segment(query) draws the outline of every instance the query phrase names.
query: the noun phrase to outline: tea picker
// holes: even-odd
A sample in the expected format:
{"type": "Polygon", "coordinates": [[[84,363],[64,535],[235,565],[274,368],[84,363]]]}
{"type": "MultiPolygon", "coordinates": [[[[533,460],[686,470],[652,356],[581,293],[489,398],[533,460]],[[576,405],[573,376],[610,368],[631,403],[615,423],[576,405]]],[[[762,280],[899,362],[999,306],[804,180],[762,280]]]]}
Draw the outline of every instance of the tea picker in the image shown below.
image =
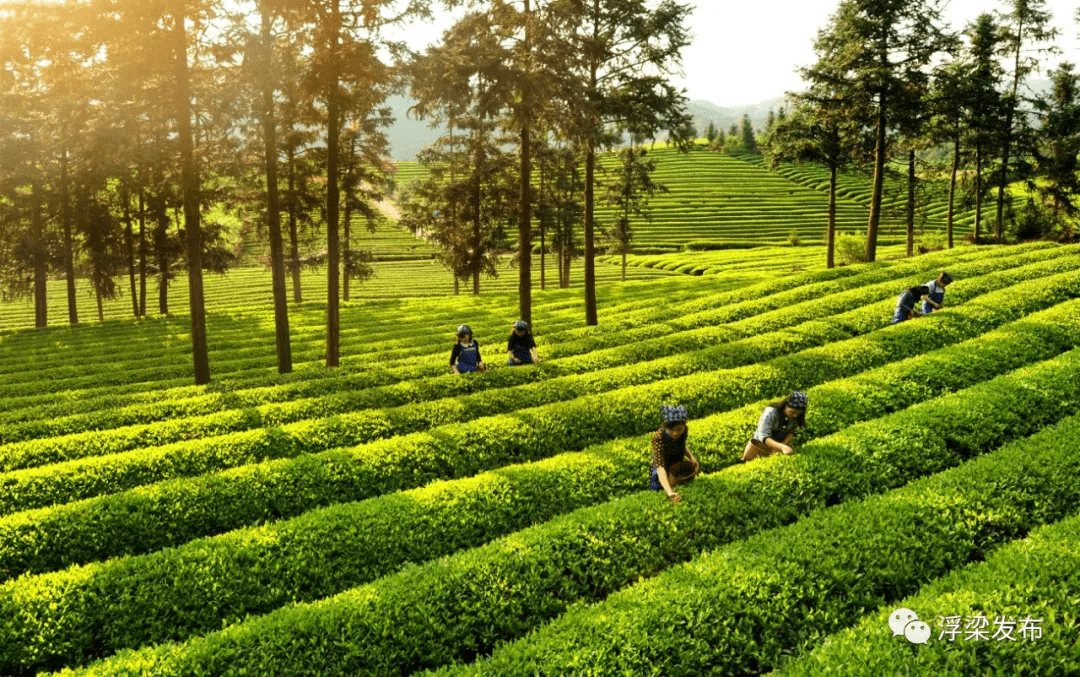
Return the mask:
{"type": "Polygon", "coordinates": [[[929,298],[930,290],[927,286],[915,286],[904,291],[897,299],[897,303],[892,320],[891,324],[896,324],[922,315],[919,311],[915,310],[916,303],[921,299],[925,301],[929,298]]]}
{"type": "Polygon", "coordinates": [[[468,373],[476,371],[486,371],[487,367],[482,360],[479,349],[479,344],[473,340],[472,331],[468,325],[462,324],[456,330],[457,341],[454,345],[450,359],[450,365],[454,374],[468,373]]]}
{"type": "Polygon", "coordinates": [[[805,427],[805,414],[808,404],[808,395],[801,391],[794,391],[790,396],[767,406],[760,417],[757,428],[745,448],[742,458],[744,462],[760,457],[781,453],[788,455],[795,454],[794,450],[790,445],[798,428],[805,427]]]}
{"type": "Polygon", "coordinates": [[[945,294],[945,288],[953,281],[953,277],[948,273],[943,271],[937,278],[922,285],[927,288],[929,292],[923,301],[921,310],[924,315],[944,308],[942,304],[945,294]]]}
{"type": "Polygon", "coordinates": [[[535,340],[525,321],[519,320],[514,322],[507,344],[508,366],[512,366],[528,364],[537,364],[539,360],[537,356],[537,352],[535,340]]]}
{"type": "Polygon", "coordinates": [[[664,490],[669,498],[676,503],[682,500],[680,495],[673,491],[672,487],[688,482],[696,477],[700,469],[700,464],[687,447],[686,442],[688,436],[687,411],[684,406],[664,405],[661,410],[663,425],[653,436],[651,442],[652,456],[651,460],[649,489],[655,491],[664,490]]]}

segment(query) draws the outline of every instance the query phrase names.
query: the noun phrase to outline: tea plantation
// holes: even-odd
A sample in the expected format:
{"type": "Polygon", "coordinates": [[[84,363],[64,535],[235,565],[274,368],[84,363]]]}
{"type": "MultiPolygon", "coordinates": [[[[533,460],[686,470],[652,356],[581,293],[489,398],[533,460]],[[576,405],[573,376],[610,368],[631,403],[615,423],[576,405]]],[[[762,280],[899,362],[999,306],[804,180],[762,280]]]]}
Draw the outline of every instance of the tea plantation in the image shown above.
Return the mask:
{"type": "MultiPolygon", "coordinates": [[[[18,305],[0,314],[0,675],[760,675],[1080,675],[1080,449],[1080,246],[1041,242],[1007,247],[963,247],[904,259],[886,246],[879,262],[824,269],[818,247],[673,253],[630,267],[631,280],[618,284],[619,267],[600,263],[599,327],[584,327],[580,288],[537,290],[533,313],[540,365],[505,367],[504,342],[517,311],[513,273],[482,296],[455,295],[418,272],[426,261],[385,261],[408,268],[394,297],[372,279],[342,309],[342,367],[323,369],[324,308],[316,302],[290,307],[295,373],[281,377],[275,370],[273,317],[266,271],[239,271],[207,286],[212,384],[192,387],[188,322],[182,315],[27,331],[18,305]],[[647,487],[650,440],[664,403],[681,403],[689,409],[689,444],[704,470],[675,503],[647,487]],[[738,462],[764,406],[796,389],[808,392],[807,426],[795,439],[798,454],[738,462]],[[897,294],[945,270],[953,275],[942,312],[890,326],[897,294]],[[460,376],[447,373],[454,328],[469,322],[491,371],[460,376]],[[923,644],[891,629],[892,614],[910,609],[931,632],[923,644]]],[[[186,284],[177,282],[174,305],[184,308],[186,284]]],[[[318,273],[303,280],[319,298],[318,273]]],[[[717,155],[717,171],[740,159],[717,155]]],[[[109,317],[131,311],[120,299],[109,317]]]]}

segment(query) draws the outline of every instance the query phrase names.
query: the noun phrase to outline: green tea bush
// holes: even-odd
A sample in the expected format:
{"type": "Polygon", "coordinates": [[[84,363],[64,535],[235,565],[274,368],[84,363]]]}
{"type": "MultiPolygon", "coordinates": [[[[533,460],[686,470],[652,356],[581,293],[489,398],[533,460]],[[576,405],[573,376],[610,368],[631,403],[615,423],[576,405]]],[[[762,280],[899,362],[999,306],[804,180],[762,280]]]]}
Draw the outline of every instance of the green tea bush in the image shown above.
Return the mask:
{"type": "Polygon", "coordinates": [[[650,492],[563,517],[484,547],[420,566],[312,605],[291,606],[188,643],[151,648],[93,666],[85,674],[121,674],[137,666],[154,665],[155,674],[217,674],[273,668],[276,675],[310,674],[313,668],[343,674],[397,674],[473,658],[500,641],[520,635],[579,599],[594,600],[698,552],[782,524],[837,500],[848,504],[809,516],[793,526],[752,537],[624,591],[594,608],[579,606],[523,642],[503,646],[491,660],[465,670],[485,674],[562,674],[567,656],[578,655],[591,666],[638,674],[643,661],[654,661],[668,675],[716,667],[718,646],[727,666],[742,669],[749,660],[767,666],[782,651],[862,610],[873,596],[896,594],[917,585],[924,573],[973,558],[1033,525],[1072,510],[1080,491],[1070,477],[1080,466],[1080,454],[1061,455],[1061,445],[1080,428],[1075,417],[1068,427],[885,496],[852,501],[960,463],[966,456],[949,452],[950,437],[981,438],[983,450],[1016,439],[1060,418],[1067,411],[1051,403],[1080,404],[1080,355],[1074,350],[1061,358],[883,419],[866,423],[810,444],[798,457],[778,457],[687,486],[687,503],[676,507],[650,492]],[[1056,456],[1029,475],[1025,456],[1056,456]],[[688,636],[703,649],[695,652],[673,651],[688,636]],[[993,478],[1000,477],[1018,491],[999,492],[993,478]],[[987,429],[986,420],[1009,420],[1005,429],[987,429]],[[615,640],[633,652],[610,652],[615,640]],[[745,642],[747,631],[768,641],[745,642]],[[794,633],[782,622],[801,620],[794,633]],[[911,569],[884,582],[906,564],[911,569]],[[695,616],[702,622],[677,623],[695,616]],[[890,548],[898,561],[888,562],[890,548]]]}
{"type": "MultiPolygon", "coordinates": [[[[1074,475],[1080,470],[1080,455],[1071,450],[1069,440],[1080,432],[1080,419],[1074,417],[989,455],[881,495],[819,511],[791,525],[736,542],[618,592],[593,607],[577,606],[526,639],[497,648],[490,660],[444,670],[438,674],[499,675],[515,674],[554,675],[581,665],[598,674],[644,674],[691,675],[722,671],[738,674],[768,672],[788,656],[802,652],[863,616],[868,609],[897,605],[927,580],[984,558],[996,548],[1026,534],[1031,529],[1075,513],[1080,494],[1074,475]]],[[[816,452],[823,463],[830,456],[835,467],[889,463],[866,449],[829,448],[823,444],[816,452]]],[[[203,641],[233,658],[242,632],[239,627],[203,641]]],[[[267,660],[266,642],[256,641],[247,646],[256,654],[253,661],[223,659],[218,665],[250,665],[267,660]]],[[[912,429],[904,456],[916,454],[926,436],[912,429]]],[[[904,466],[875,472],[905,482],[904,466]]],[[[202,646],[192,657],[200,667],[212,664],[202,646]]],[[[305,608],[284,610],[299,627],[305,608]]],[[[950,457],[947,446],[939,443],[935,452],[943,461],[950,457]]],[[[170,648],[173,658],[181,665],[186,653],[170,648]]],[[[893,674],[896,666],[880,663],[886,674],[893,674]]],[[[109,674],[106,662],[97,674],[109,674]]]]}
{"type": "MultiPolygon", "coordinates": [[[[191,543],[138,558],[124,559],[16,582],[0,589],[0,606],[12,619],[11,632],[35,637],[29,642],[0,633],[0,644],[21,645],[24,664],[30,655],[76,663],[102,651],[178,639],[216,629],[225,621],[272,610],[290,601],[312,601],[392,572],[405,561],[419,562],[445,555],[585,505],[622,495],[641,487],[647,438],[630,438],[533,464],[513,466],[465,479],[312,512],[292,520],[191,543]],[[26,621],[33,618],[34,633],[17,630],[26,621]],[[274,586],[251,584],[273,577],[274,586]],[[94,647],[84,641],[96,636],[94,647]]],[[[1080,344],[1080,300],[1074,300],[961,344],[810,389],[813,406],[812,426],[799,439],[800,444],[855,423],[970,385],[1080,344]],[[967,368],[956,372],[946,366],[961,362],[967,368]]],[[[747,437],[764,401],[741,409],[694,421],[694,445],[706,471],[726,465],[747,437]]]]}
{"type": "Polygon", "coordinates": [[[817,648],[773,673],[778,677],[836,674],[836,666],[843,665],[845,675],[868,677],[899,672],[952,677],[999,672],[1020,675],[1080,675],[1080,627],[1069,614],[1080,591],[1080,515],[1074,515],[1055,524],[1037,528],[1027,538],[1016,540],[989,554],[986,561],[969,565],[923,587],[918,593],[867,616],[856,626],[833,635],[817,648]],[[940,619],[950,617],[966,619],[987,618],[984,638],[979,638],[965,622],[955,638],[933,632],[928,643],[914,651],[906,639],[881,630],[888,627],[889,614],[897,607],[910,608],[934,627],[944,629],[940,619]],[[1041,635],[1020,635],[1024,618],[1038,619],[1041,635]],[[1010,620],[1014,623],[1007,639],[1004,633],[1010,620]],[[1000,637],[998,619],[1002,620],[1000,637]]]}
{"type": "Polygon", "coordinates": [[[838,260],[843,263],[849,265],[864,261],[866,242],[865,237],[863,236],[841,232],[837,234],[835,242],[835,254],[838,260]]]}

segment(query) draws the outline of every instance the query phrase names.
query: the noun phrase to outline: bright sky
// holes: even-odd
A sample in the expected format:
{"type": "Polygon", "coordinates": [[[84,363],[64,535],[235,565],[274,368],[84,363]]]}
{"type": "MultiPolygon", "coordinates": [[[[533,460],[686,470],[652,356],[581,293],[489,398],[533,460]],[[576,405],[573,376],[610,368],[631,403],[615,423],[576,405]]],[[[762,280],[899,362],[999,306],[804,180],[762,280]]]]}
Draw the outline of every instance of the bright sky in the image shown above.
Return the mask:
{"type": "MultiPolygon", "coordinates": [[[[689,0],[696,6],[690,23],[694,41],[683,53],[684,76],[675,82],[685,88],[690,99],[704,99],[723,107],[752,104],[801,89],[802,85],[795,69],[814,62],[812,44],[818,31],[826,25],[839,0],[781,0],[777,2],[730,2],[718,0],[689,0]]],[[[1063,33],[1057,43],[1064,53],[1043,63],[1053,68],[1062,60],[1080,63],[1080,28],[1074,19],[1080,0],[1047,0],[1046,6],[1053,12],[1053,24],[1063,33]]],[[[961,27],[971,22],[983,11],[1006,8],[1000,0],[951,0],[944,16],[953,27],[961,27]]],[[[425,45],[438,40],[450,20],[444,13],[434,24],[411,24],[404,37],[412,49],[422,49],[425,45]]]]}

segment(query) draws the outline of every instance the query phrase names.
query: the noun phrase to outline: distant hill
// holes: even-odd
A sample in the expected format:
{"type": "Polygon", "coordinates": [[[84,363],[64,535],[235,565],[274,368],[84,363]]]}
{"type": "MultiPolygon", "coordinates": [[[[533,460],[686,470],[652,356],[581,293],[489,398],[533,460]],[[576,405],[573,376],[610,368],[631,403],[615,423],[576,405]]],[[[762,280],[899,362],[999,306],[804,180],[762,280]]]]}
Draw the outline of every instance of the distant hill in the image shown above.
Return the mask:
{"type": "MultiPolygon", "coordinates": [[[[400,161],[412,161],[420,149],[432,143],[443,133],[444,129],[433,129],[429,127],[430,120],[418,120],[406,114],[413,101],[410,97],[395,96],[388,99],[388,103],[393,111],[395,122],[389,129],[388,134],[392,159],[400,161]]],[[[776,111],[785,102],[782,96],[757,103],[733,107],[721,107],[705,100],[691,100],[688,107],[699,133],[703,133],[710,121],[727,130],[731,124],[741,120],[744,113],[748,114],[756,129],[763,127],[770,108],[776,111]]]]}
{"type": "Polygon", "coordinates": [[[790,109],[790,104],[785,104],[785,100],[782,96],[743,106],[721,107],[705,100],[694,100],[690,101],[688,108],[693,118],[695,126],[702,135],[708,124],[712,122],[718,127],[727,131],[733,123],[740,123],[744,114],[748,114],[755,130],[764,128],[769,110],[778,111],[781,106],[785,106],[790,109]]]}
{"type": "MultiPolygon", "coordinates": [[[[432,143],[443,133],[443,129],[430,129],[430,120],[417,120],[407,115],[407,110],[414,103],[410,97],[396,96],[388,99],[396,121],[389,129],[389,137],[392,159],[400,161],[412,161],[421,148],[432,143]]],[[[698,133],[702,135],[710,121],[727,132],[733,123],[739,123],[744,114],[748,114],[755,130],[764,128],[769,109],[777,112],[782,105],[789,110],[793,107],[782,95],[767,100],[740,106],[721,107],[707,100],[698,99],[689,101],[688,108],[698,133]]],[[[1027,87],[1028,91],[1020,94],[1029,96],[1044,94],[1051,89],[1052,83],[1046,78],[1031,78],[1027,87]]]]}

